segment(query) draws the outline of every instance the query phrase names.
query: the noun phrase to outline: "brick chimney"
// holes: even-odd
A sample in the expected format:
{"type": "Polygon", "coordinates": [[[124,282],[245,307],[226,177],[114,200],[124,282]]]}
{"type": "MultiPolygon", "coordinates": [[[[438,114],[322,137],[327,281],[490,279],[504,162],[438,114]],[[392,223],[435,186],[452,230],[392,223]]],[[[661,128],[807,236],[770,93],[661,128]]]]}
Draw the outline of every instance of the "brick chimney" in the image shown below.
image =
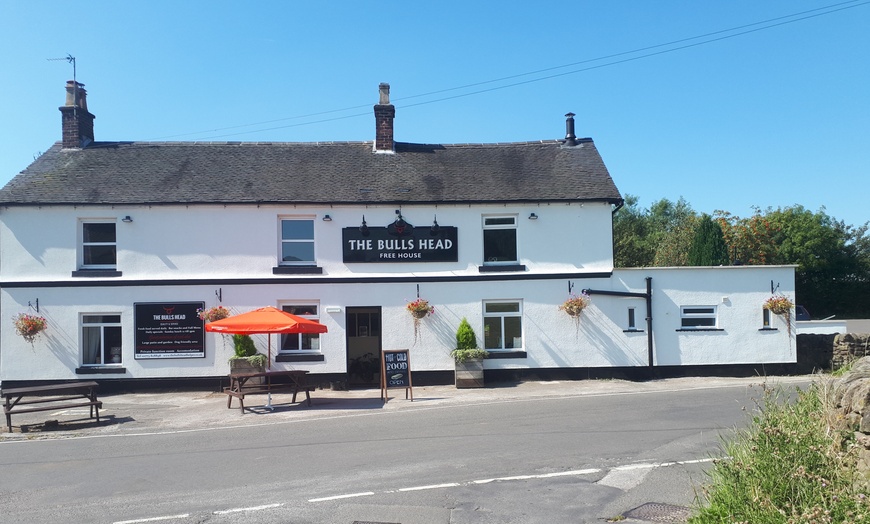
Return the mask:
{"type": "Polygon", "coordinates": [[[394,135],[393,122],[395,114],[395,107],[390,103],[389,98],[390,85],[382,82],[379,86],[379,103],[374,106],[374,111],[376,122],[375,152],[394,152],[394,135]]]}
{"type": "Polygon", "coordinates": [[[83,84],[71,80],[66,83],[66,104],[58,109],[62,112],[62,148],[83,148],[94,141],[93,122],[95,116],[87,111],[86,92],[83,84]]]}

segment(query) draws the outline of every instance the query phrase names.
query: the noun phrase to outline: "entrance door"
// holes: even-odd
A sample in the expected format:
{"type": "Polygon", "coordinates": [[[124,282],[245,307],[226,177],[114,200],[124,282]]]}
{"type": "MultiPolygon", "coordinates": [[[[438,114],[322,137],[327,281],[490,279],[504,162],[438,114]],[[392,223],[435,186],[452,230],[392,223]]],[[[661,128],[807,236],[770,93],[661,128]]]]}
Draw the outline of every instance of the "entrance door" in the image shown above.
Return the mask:
{"type": "Polygon", "coordinates": [[[381,307],[377,306],[370,307],[346,307],[347,343],[347,363],[348,385],[353,386],[379,386],[380,382],[381,323],[381,307]]]}

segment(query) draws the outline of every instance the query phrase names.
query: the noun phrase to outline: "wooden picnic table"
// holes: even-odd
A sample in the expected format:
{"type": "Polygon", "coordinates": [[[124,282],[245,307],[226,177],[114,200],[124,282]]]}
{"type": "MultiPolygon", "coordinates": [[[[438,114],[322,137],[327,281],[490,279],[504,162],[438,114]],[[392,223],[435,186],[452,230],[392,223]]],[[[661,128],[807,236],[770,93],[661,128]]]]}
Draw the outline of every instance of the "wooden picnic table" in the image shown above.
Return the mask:
{"type": "Polygon", "coordinates": [[[11,414],[45,411],[83,407],[90,407],[90,418],[95,418],[99,424],[99,410],[102,406],[102,402],[97,399],[96,390],[98,383],[94,381],[83,381],[55,384],[2,389],[2,395],[5,399],[4,410],[8,431],[12,433],[11,414]]]}
{"type": "Polygon", "coordinates": [[[301,370],[276,370],[278,371],[229,373],[230,386],[223,389],[227,396],[227,407],[231,409],[231,402],[234,397],[239,399],[241,413],[244,414],[244,399],[246,394],[284,392],[292,393],[292,402],[296,402],[298,392],[305,392],[307,403],[311,407],[310,391],[315,388],[307,384],[306,376],[309,371],[301,370]],[[252,384],[247,383],[256,378],[263,378],[262,383],[252,384]]]}

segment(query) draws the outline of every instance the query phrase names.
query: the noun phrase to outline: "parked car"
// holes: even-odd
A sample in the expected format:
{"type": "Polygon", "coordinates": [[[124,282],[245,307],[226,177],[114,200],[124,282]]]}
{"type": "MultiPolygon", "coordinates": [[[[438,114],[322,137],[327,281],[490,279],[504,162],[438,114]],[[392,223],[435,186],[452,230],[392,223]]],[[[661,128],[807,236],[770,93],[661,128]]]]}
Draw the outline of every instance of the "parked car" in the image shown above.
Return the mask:
{"type": "Polygon", "coordinates": [[[796,321],[802,321],[811,320],[811,317],[808,311],[804,306],[800,305],[795,305],[796,315],[796,321]]]}

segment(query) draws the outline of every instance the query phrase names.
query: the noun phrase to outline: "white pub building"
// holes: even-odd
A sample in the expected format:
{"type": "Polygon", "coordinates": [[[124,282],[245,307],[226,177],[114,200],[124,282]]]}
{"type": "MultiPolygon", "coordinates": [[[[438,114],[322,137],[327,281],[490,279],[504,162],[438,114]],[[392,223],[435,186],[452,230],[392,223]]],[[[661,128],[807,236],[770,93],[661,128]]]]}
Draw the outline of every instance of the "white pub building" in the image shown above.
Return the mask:
{"type": "MultiPolygon", "coordinates": [[[[62,113],[62,138],[0,191],[0,379],[3,385],[82,379],[137,381],[163,379],[191,381],[227,377],[233,342],[205,330],[196,310],[222,305],[235,314],[270,305],[319,321],[329,328],[325,334],[272,336],[271,369],[303,369],[326,380],[348,379],[351,384],[377,384],[373,365],[382,350],[408,349],[415,383],[452,382],[456,330],[463,317],[474,327],[479,345],[489,351],[485,372],[492,376],[547,376],[640,375],[699,367],[795,363],[795,333],[786,316],[771,315],[761,307],[774,290],[794,299],[794,266],[758,266],[613,269],[612,217],[623,201],[591,138],[575,138],[573,115],[568,114],[565,139],[534,142],[448,145],[395,142],[388,84],[381,84],[374,141],[301,143],[227,142],[96,142],[83,86],[69,81],[62,113]],[[11,319],[22,313],[44,317],[48,327],[30,343],[18,334],[11,319]],[[558,306],[585,289],[591,302],[579,316],[571,317],[558,306]],[[436,308],[431,315],[415,320],[406,307],[420,297],[436,308]]],[[[256,334],[255,343],[266,354],[268,339],[256,334]]]]}

